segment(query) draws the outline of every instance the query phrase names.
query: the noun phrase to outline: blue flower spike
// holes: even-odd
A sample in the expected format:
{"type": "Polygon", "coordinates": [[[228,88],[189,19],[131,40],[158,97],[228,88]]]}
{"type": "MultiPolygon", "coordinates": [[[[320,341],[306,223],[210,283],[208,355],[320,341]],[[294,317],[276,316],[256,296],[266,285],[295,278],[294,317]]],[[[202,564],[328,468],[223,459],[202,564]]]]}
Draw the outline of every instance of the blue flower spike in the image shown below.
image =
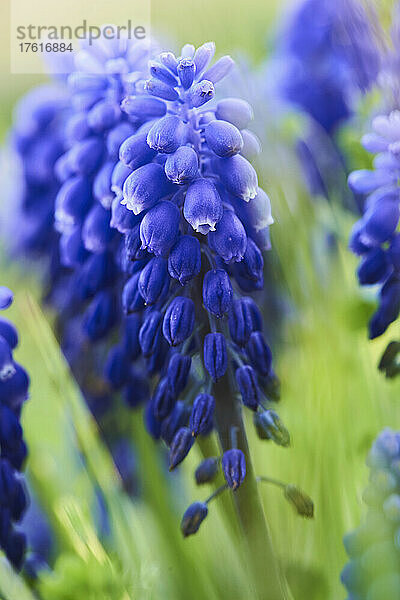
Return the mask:
{"type": "Polygon", "coordinates": [[[219,467],[219,459],[215,457],[211,457],[203,460],[196,469],[195,474],[195,480],[197,485],[209,483],[214,479],[217,474],[219,467]]]}
{"type": "MultiPolygon", "coordinates": [[[[22,473],[27,455],[27,449],[23,436],[23,431],[20,420],[22,406],[28,397],[29,378],[21,366],[14,362],[13,351],[18,343],[18,336],[17,331],[13,324],[6,319],[0,318],[0,472],[0,546],[9,561],[16,570],[20,570],[24,563],[27,542],[24,534],[17,529],[28,505],[28,497],[23,478],[22,473]]],[[[13,293],[7,288],[0,285],[0,300],[3,309],[9,307],[13,299],[13,293]]]]}
{"type": "MultiPolygon", "coordinates": [[[[109,401],[118,393],[131,410],[143,405],[145,427],[155,440],[162,440],[169,449],[169,469],[176,469],[197,441],[221,425],[221,388],[228,399],[225,418],[233,427],[243,406],[258,413],[264,406],[272,370],[272,353],[264,337],[261,314],[250,294],[263,288],[263,251],[270,247],[269,227],[273,222],[269,197],[261,188],[250,158],[261,150],[256,136],[250,131],[253,110],[244,99],[216,98],[219,84],[232,70],[234,63],[228,55],[213,62],[215,47],[210,41],[197,48],[187,43],[177,55],[167,51],[154,56],[154,49],[133,41],[100,41],[76,53],[72,70],[57,92],[42,92],[26,100],[31,127],[26,161],[24,127],[16,120],[13,145],[23,161],[24,180],[38,182],[45,193],[44,214],[38,214],[34,232],[22,221],[23,245],[52,258],[49,297],[59,315],[61,345],[90,407],[95,405],[93,388],[105,390],[109,401]],[[31,168],[39,139],[42,144],[52,144],[39,171],[31,168]],[[85,351],[98,369],[92,380],[82,368],[85,351]],[[50,240],[42,234],[50,228],[50,240]]],[[[222,466],[228,489],[238,490],[246,475],[246,463],[243,451],[228,443],[223,449],[222,466]]],[[[18,403],[27,391],[26,379],[13,362],[8,345],[0,346],[0,375],[8,387],[15,380],[13,402],[18,403]]],[[[208,501],[191,506],[184,518],[182,528],[185,535],[195,533],[206,516],[208,501]]],[[[197,474],[198,481],[212,480],[220,462],[211,460],[197,474]]],[[[12,341],[12,332],[4,330],[12,341]]]]}
{"type": "Polygon", "coordinates": [[[369,323],[369,338],[373,339],[383,335],[392,323],[397,320],[400,312],[400,265],[399,258],[400,236],[398,229],[400,218],[400,206],[398,198],[398,167],[397,146],[399,139],[400,112],[396,110],[386,115],[380,115],[374,118],[372,123],[373,133],[365,135],[362,139],[362,144],[368,152],[375,153],[373,170],[352,171],[348,179],[349,187],[356,193],[365,198],[364,212],[361,218],[354,224],[349,243],[350,248],[361,260],[357,271],[358,279],[361,286],[378,286],[378,306],[369,323]]]}

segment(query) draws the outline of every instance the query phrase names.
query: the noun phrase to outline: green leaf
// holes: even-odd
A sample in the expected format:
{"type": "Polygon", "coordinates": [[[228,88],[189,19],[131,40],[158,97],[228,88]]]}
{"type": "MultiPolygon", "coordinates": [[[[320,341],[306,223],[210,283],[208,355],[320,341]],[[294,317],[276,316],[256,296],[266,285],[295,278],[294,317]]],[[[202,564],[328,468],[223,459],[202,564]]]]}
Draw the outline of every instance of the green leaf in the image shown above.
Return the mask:
{"type": "Polygon", "coordinates": [[[0,558],[0,596],[2,600],[36,600],[35,597],[26,585],[22,577],[14,571],[14,570],[5,558],[0,558]]]}

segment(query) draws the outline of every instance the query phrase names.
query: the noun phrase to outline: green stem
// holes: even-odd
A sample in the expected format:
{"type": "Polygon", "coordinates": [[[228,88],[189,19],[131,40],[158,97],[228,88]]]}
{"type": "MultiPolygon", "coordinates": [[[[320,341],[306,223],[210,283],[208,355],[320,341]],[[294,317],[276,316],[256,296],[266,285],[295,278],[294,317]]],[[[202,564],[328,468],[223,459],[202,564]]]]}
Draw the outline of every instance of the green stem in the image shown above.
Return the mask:
{"type": "Polygon", "coordinates": [[[228,488],[227,484],[223,484],[225,485],[222,485],[218,488],[205,500],[205,504],[208,504],[213,500],[224,492],[228,488]]]}
{"type": "Polygon", "coordinates": [[[229,391],[229,379],[226,375],[214,385],[213,392],[216,403],[216,425],[221,447],[224,452],[231,447],[230,436],[231,426],[237,427],[237,446],[245,455],[247,472],[244,482],[233,494],[235,504],[249,558],[249,566],[255,577],[255,585],[257,592],[257,597],[261,600],[288,600],[290,596],[277,559],[273,549],[272,542],[262,505],[250,455],[245,429],[240,409],[229,391]]]}
{"type": "Polygon", "coordinates": [[[275,485],[284,489],[288,486],[284,483],[276,479],[270,477],[264,476],[258,476],[255,481],[269,483],[275,485]]]}

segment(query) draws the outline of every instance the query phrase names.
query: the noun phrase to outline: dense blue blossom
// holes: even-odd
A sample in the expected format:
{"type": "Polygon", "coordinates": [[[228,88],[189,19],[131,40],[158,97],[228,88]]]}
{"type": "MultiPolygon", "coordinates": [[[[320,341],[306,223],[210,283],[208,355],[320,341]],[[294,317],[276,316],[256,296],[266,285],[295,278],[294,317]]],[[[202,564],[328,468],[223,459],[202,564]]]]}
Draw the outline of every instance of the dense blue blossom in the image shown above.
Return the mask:
{"type": "MultiPolygon", "coordinates": [[[[95,261],[99,266],[106,265],[98,274],[98,283],[83,300],[78,309],[84,312],[82,320],[83,331],[91,340],[102,341],[121,320],[121,313],[114,292],[114,287],[119,285],[122,266],[117,257],[117,250],[121,240],[120,230],[130,229],[133,221],[124,219],[124,213],[118,212],[112,204],[115,195],[111,188],[114,183],[113,174],[121,143],[137,129],[136,125],[128,120],[120,105],[128,89],[134,89],[140,77],[140,71],[146,63],[148,54],[147,46],[123,40],[115,40],[103,45],[99,42],[78,52],[75,57],[76,70],[69,75],[67,83],[71,97],[72,111],[65,125],[66,151],[60,160],[64,167],[59,175],[61,187],[56,200],[55,220],[56,226],[61,235],[61,248],[65,239],[75,236],[85,250],[80,261],[72,262],[68,256],[62,255],[62,260],[74,270],[71,286],[81,288],[94,279],[95,272],[88,273],[89,266],[95,261]],[[63,210],[56,211],[59,203],[63,210]],[[65,212],[66,205],[71,208],[65,212]],[[115,228],[111,227],[110,220],[115,228]]],[[[125,347],[121,346],[119,352],[125,352],[125,347]]]]}
{"type": "MultiPolygon", "coordinates": [[[[245,145],[242,133],[252,119],[252,110],[245,101],[229,98],[212,103],[215,85],[231,68],[232,60],[225,56],[206,71],[214,51],[212,43],[195,50],[191,45],[184,46],[180,58],[165,52],[150,63],[151,78],[145,85],[143,94],[130,95],[122,101],[123,110],[130,116],[148,115],[148,122],[121,144],[118,165],[118,185],[113,188],[121,202],[137,219],[129,231],[125,231],[125,249],[134,265],[145,259],[145,264],[134,271],[124,288],[123,307],[144,314],[139,336],[142,351],[152,372],[160,372],[160,377],[146,411],[146,425],[154,437],[161,436],[170,447],[170,469],[175,468],[189,452],[197,435],[209,433],[213,423],[214,399],[206,387],[194,399],[189,423],[189,413],[178,399],[190,376],[198,386],[198,373],[191,371],[191,355],[199,353],[203,361],[205,378],[214,381],[223,378],[238,347],[242,360],[254,362],[259,375],[253,370],[245,393],[241,377],[237,383],[244,394],[243,402],[254,410],[258,409],[254,392],[272,375],[270,350],[261,334],[262,322],[260,313],[252,298],[241,296],[241,290],[251,292],[263,287],[263,265],[262,250],[269,246],[268,228],[272,221],[269,197],[258,186],[257,174],[251,164],[241,153],[245,145]],[[228,314],[233,347],[226,336],[225,318],[228,314]],[[171,348],[169,353],[162,349],[163,337],[171,348]],[[257,337],[249,344],[253,332],[258,332],[257,337]],[[160,337],[160,314],[164,315],[160,337]],[[196,330],[203,327],[201,337],[196,330]],[[206,313],[202,312],[201,297],[206,313]]],[[[232,487],[239,487],[245,473],[245,459],[240,450],[234,450],[231,458],[238,456],[237,467],[227,465],[232,454],[227,453],[224,464],[232,487]]]]}
{"type": "Polygon", "coordinates": [[[399,163],[397,149],[400,139],[400,112],[394,111],[387,116],[379,115],[373,121],[373,132],[362,137],[362,144],[369,152],[376,153],[372,170],[361,170],[352,172],[349,177],[349,185],[352,190],[366,197],[364,213],[362,217],[353,228],[350,240],[350,249],[362,259],[357,274],[361,285],[379,285],[379,302],[378,307],[369,324],[369,334],[371,339],[383,334],[391,323],[397,319],[400,311],[400,275],[399,249],[400,235],[397,231],[400,215],[400,200],[398,186],[399,163]]]}
{"type": "MultiPolygon", "coordinates": [[[[27,93],[19,102],[14,111],[13,125],[9,136],[7,151],[13,180],[7,192],[14,210],[2,213],[2,234],[12,253],[28,258],[40,259],[40,266],[43,278],[45,297],[50,298],[58,305],[57,289],[63,279],[64,272],[60,263],[58,234],[53,227],[56,194],[59,190],[58,169],[59,161],[66,147],[64,132],[65,121],[70,111],[68,91],[62,82],[40,86],[27,93]]],[[[79,252],[75,245],[75,253],[79,252]]]]}
{"type": "MultiPolygon", "coordinates": [[[[26,536],[16,528],[23,516],[28,504],[28,500],[23,479],[20,472],[23,468],[27,454],[27,448],[23,438],[23,432],[20,422],[21,411],[23,403],[27,400],[29,380],[24,370],[14,361],[13,352],[18,343],[18,334],[12,323],[1,316],[0,321],[0,547],[14,567],[19,570],[23,564],[26,547],[26,536]]],[[[0,310],[7,308],[12,303],[13,295],[7,288],[0,287],[3,304],[0,310]]]]}
{"type": "Polygon", "coordinates": [[[367,507],[367,512],[361,525],[352,532],[346,535],[344,539],[345,548],[350,560],[342,571],[341,579],[348,591],[348,598],[356,598],[360,600],[396,598],[400,589],[399,554],[400,494],[400,475],[399,471],[400,451],[400,434],[386,428],[376,439],[368,456],[367,464],[370,469],[369,483],[362,497],[367,507]]]}
{"type": "Polygon", "coordinates": [[[258,436],[262,439],[273,440],[278,445],[286,447],[290,445],[290,437],[289,433],[276,412],[270,409],[268,410],[263,410],[254,414],[254,422],[258,436]]]}
{"type": "MultiPolygon", "coordinates": [[[[258,185],[257,173],[248,158],[256,138],[247,128],[254,113],[246,101],[234,98],[214,99],[218,82],[228,74],[234,63],[228,55],[211,64],[215,49],[211,42],[196,49],[188,43],[178,56],[166,51],[153,58],[145,46],[117,40],[91,46],[76,54],[75,69],[67,79],[68,110],[63,112],[62,152],[51,169],[56,183],[51,197],[62,272],[59,311],[59,331],[64,351],[95,417],[100,419],[118,391],[127,407],[136,408],[143,404],[145,425],[151,435],[169,446],[169,469],[176,468],[200,436],[209,434],[214,425],[214,385],[226,384],[226,394],[254,411],[263,410],[273,376],[271,351],[262,333],[262,317],[253,299],[246,295],[263,288],[263,250],[270,248],[269,227],[273,221],[269,197],[258,185]]],[[[223,469],[230,488],[238,488],[246,473],[245,456],[232,441],[232,448],[224,447],[223,469]]],[[[111,446],[118,439],[118,431],[102,432],[111,446]]],[[[184,529],[193,533],[199,526],[185,525],[184,529]]]]}

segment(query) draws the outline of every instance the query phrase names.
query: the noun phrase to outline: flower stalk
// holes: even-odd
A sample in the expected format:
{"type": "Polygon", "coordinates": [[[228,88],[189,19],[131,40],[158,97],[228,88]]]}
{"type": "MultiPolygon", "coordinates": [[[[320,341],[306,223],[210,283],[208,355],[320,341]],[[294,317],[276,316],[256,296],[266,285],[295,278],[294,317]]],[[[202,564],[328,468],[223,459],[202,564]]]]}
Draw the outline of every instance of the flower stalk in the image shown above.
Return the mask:
{"type": "Polygon", "coordinates": [[[230,432],[233,422],[237,430],[237,448],[244,453],[246,461],[246,478],[238,489],[233,492],[233,496],[236,509],[249,559],[248,563],[254,574],[257,591],[259,599],[278,600],[289,599],[290,595],[277,558],[273,548],[270,531],[264,513],[252,463],[245,429],[240,409],[229,392],[229,377],[225,376],[214,385],[213,392],[216,402],[216,411],[215,416],[216,428],[221,447],[224,452],[230,448],[230,432]]]}
{"type": "MultiPolygon", "coordinates": [[[[229,367],[224,376],[213,384],[212,393],[215,399],[215,427],[222,452],[229,451],[232,447],[232,429],[235,428],[237,449],[241,450],[245,456],[246,466],[246,476],[242,484],[232,494],[241,533],[242,540],[247,559],[247,565],[252,574],[258,600],[291,600],[291,595],[273,547],[271,536],[263,508],[252,463],[247,437],[240,406],[235,400],[235,395],[231,385],[231,373],[229,367]]],[[[203,344],[203,339],[209,328],[205,312],[201,305],[201,288],[198,282],[199,290],[193,295],[196,299],[196,312],[199,318],[204,318],[204,324],[199,333],[203,344]]],[[[201,283],[201,277],[197,280],[201,283]]]]}

